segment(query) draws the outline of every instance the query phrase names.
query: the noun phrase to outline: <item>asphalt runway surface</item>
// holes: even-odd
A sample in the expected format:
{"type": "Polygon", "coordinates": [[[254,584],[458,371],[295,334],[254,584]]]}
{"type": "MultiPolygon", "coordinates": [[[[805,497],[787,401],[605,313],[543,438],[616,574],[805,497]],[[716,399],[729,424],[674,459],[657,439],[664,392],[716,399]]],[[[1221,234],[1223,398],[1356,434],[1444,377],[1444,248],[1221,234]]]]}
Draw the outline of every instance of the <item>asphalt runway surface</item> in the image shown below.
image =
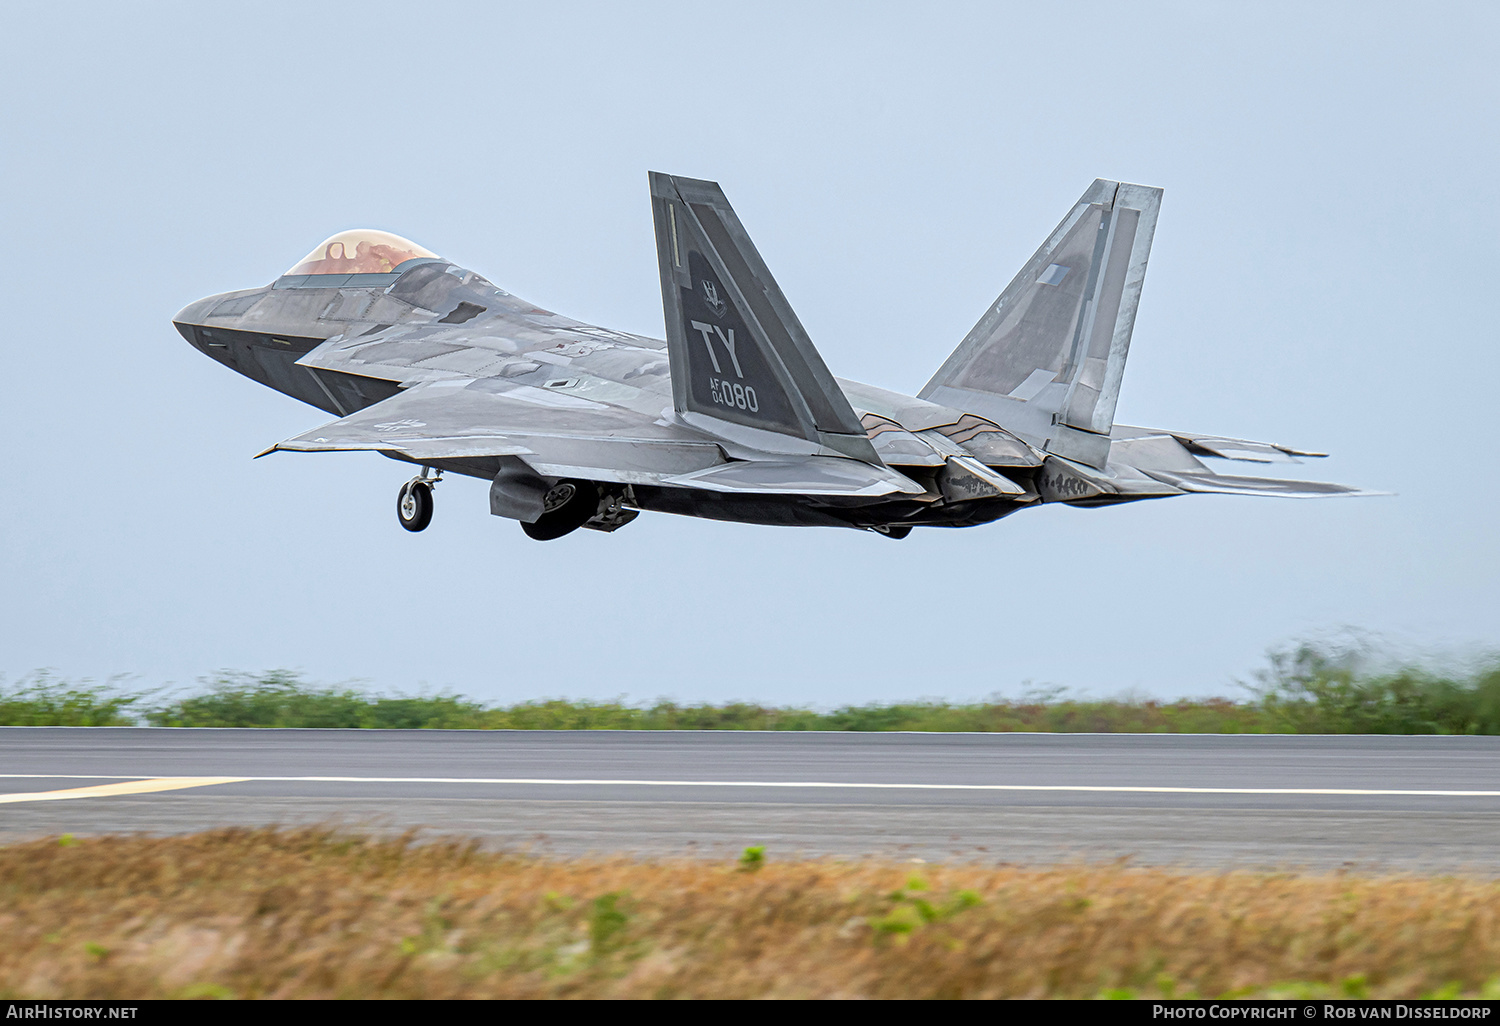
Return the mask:
{"type": "Polygon", "coordinates": [[[0,727],[0,843],[56,834],[179,833],[216,827],[335,823],[354,829],[477,837],[490,847],[555,855],[610,854],[731,858],[749,844],[766,845],[768,856],[889,857],[1033,864],[1128,859],[1134,864],[1194,867],[1500,873],[1500,738],[1404,736],[1131,735],[589,731],[426,731],[0,727]]]}

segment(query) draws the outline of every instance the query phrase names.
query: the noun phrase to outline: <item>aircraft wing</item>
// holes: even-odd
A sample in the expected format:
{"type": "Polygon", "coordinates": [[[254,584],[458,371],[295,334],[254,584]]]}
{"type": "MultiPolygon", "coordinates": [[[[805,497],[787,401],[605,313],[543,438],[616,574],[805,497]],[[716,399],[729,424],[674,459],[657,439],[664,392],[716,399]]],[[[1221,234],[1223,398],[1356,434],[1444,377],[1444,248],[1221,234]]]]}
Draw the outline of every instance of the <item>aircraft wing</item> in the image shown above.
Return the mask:
{"type": "Polygon", "coordinates": [[[418,385],[360,411],[277,444],[267,451],[380,451],[420,463],[490,456],[518,456],[541,475],[607,482],[689,488],[725,492],[874,496],[925,491],[901,474],[856,460],[831,457],[780,457],[768,461],[730,460],[711,436],[575,395],[491,378],[442,380],[418,385]]]}

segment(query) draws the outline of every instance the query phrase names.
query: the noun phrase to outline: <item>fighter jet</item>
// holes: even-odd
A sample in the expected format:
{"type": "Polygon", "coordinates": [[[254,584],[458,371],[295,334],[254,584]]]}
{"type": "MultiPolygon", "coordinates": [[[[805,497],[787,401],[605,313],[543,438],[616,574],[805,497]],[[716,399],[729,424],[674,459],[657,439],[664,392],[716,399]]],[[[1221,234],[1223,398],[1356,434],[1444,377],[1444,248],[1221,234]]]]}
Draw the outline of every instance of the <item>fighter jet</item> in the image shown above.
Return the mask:
{"type": "Polygon", "coordinates": [[[833,377],[717,183],[653,173],[649,177],[665,319],[665,341],[590,325],[541,309],[406,239],[372,229],[334,235],[268,286],[216,295],[182,309],[173,322],[185,340],[215,361],[339,418],[265,450],[307,452],[372,450],[422,469],[398,491],[398,522],[419,532],[432,520],[434,487],[445,472],[488,480],[490,513],[516,520],[532,539],[554,540],[582,527],[611,533],[648,511],[758,524],[854,528],[902,539],[915,527],[968,527],[1049,503],[1091,507],[1200,492],[1305,497],[1359,493],[1342,485],[1219,474],[1202,461],[1207,457],[1271,464],[1324,454],[1210,434],[1116,425],[1114,415],[1161,200],[1161,189],[1096,179],[916,397],[833,377]]]}

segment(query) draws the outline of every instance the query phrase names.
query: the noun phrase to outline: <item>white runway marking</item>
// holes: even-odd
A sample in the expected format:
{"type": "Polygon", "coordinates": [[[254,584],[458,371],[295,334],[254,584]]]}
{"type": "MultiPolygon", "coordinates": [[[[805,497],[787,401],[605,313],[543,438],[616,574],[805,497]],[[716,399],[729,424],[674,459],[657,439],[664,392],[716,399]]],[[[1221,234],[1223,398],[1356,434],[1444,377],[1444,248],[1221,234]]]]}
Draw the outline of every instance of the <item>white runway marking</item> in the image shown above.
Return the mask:
{"type": "Polygon", "coordinates": [[[38,792],[20,792],[0,795],[0,804],[105,797],[120,795],[150,793],[235,782],[244,778],[230,777],[171,777],[139,780],[130,780],[126,782],[38,792]]]}
{"type": "MultiPolygon", "coordinates": [[[[547,778],[405,777],[338,776],[238,776],[234,777],[178,777],[138,782],[145,784],[180,781],[168,787],[145,787],[143,791],[239,782],[360,783],[551,786],[624,786],[649,787],[823,789],[868,789],[958,791],[1193,794],[1216,795],[1399,796],[1424,797],[1471,797],[1500,798],[1500,790],[1313,788],[1194,787],[1172,786],[918,783],[812,781],[745,781],[547,778]]],[[[26,774],[0,774],[0,779],[69,779],[136,780],[140,778],[114,775],[26,774]]],[[[26,793],[0,796],[0,801],[26,800],[26,793]]],[[[42,792],[46,794],[85,797],[71,792],[42,792]]],[[[132,791],[115,791],[109,793],[141,793],[132,791]]]]}

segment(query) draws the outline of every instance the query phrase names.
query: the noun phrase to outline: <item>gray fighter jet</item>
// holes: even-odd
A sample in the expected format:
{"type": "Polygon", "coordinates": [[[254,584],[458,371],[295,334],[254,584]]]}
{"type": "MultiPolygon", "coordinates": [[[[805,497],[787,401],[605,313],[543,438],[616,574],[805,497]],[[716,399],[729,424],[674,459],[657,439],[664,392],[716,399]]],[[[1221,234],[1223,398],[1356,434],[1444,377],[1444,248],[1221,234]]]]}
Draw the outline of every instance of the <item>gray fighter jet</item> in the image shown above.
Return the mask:
{"type": "Polygon", "coordinates": [[[444,472],[488,480],[491,513],[517,520],[532,539],[555,539],[581,527],[613,532],[646,510],[760,524],[858,528],[901,539],[917,526],[969,527],[1050,502],[1089,507],[1199,492],[1306,497],[1358,493],[1341,485],[1216,474],[1201,457],[1279,463],[1323,454],[1215,435],[1115,425],[1114,415],[1162,192],[1160,188],[1096,180],[915,398],[832,376],[717,184],[653,173],[650,180],[667,338],[662,341],[589,325],[540,309],[404,239],[374,230],[347,231],[329,239],[269,286],[212,296],[180,311],[174,325],[194,347],[240,373],[339,417],[266,451],[373,450],[422,468],[397,496],[401,526],[420,532],[432,518],[432,489],[444,472]]]}

